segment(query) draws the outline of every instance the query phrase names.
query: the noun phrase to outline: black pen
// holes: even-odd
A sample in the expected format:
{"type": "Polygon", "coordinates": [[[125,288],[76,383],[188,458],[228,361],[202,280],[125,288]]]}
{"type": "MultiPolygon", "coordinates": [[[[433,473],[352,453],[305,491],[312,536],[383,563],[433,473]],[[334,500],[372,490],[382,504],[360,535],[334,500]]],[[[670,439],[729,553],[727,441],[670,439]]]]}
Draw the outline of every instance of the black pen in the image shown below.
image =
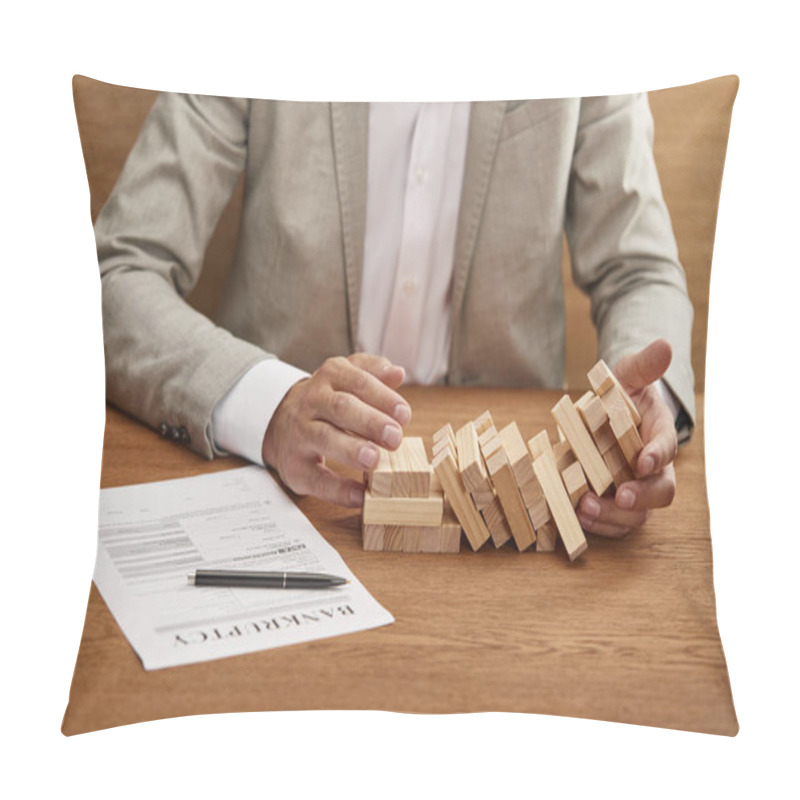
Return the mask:
{"type": "Polygon", "coordinates": [[[205,570],[201,569],[188,576],[189,583],[198,586],[297,589],[324,589],[349,583],[349,581],[342,577],[319,573],[293,572],[268,572],[225,570],[205,570]]]}

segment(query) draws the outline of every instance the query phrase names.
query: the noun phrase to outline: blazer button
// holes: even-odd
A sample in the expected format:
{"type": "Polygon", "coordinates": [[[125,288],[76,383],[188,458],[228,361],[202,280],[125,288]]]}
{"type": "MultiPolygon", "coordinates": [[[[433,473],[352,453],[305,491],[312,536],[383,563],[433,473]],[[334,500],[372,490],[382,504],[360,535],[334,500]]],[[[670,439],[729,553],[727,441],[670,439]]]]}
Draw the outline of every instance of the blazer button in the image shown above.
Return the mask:
{"type": "Polygon", "coordinates": [[[170,426],[165,422],[161,422],[159,426],[158,432],[161,437],[165,438],[169,437],[170,433],[170,426]]]}
{"type": "Polygon", "coordinates": [[[190,443],[190,436],[188,431],[185,426],[180,426],[179,431],[179,439],[181,443],[186,444],[190,443]]]}

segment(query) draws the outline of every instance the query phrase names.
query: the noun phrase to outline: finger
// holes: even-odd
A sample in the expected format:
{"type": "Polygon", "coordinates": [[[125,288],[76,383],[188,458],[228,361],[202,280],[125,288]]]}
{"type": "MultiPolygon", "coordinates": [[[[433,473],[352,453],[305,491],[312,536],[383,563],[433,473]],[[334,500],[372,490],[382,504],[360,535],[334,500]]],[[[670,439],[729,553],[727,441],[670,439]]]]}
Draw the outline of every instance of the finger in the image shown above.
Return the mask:
{"type": "Polygon", "coordinates": [[[651,384],[663,376],[670,364],[672,357],[672,349],[669,343],[664,339],[658,339],[639,352],[625,356],[619,360],[613,371],[624,387],[630,393],[637,391],[651,384]]]}
{"type": "Polygon", "coordinates": [[[642,424],[640,429],[644,446],[637,459],[635,471],[637,478],[644,478],[658,473],[672,463],[677,454],[678,446],[676,430],[671,412],[655,389],[645,392],[645,400],[642,404],[642,424]]]}
{"type": "MultiPolygon", "coordinates": [[[[411,417],[411,409],[404,398],[369,371],[353,363],[348,359],[328,359],[318,371],[335,392],[353,395],[370,407],[392,418],[401,425],[407,424],[411,417]]],[[[337,398],[329,398],[334,403],[347,403],[337,398]]],[[[376,358],[366,356],[367,360],[376,358]]],[[[378,368],[373,362],[372,367],[378,368]]]]}
{"type": "MultiPolygon", "coordinates": [[[[393,418],[372,407],[350,392],[329,392],[325,401],[321,401],[310,424],[311,444],[320,452],[327,455],[334,448],[341,449],[345,440],[357,437],[362,444],[366,441],[391,450],[396,450],[402,440],[402,428],[393,418]]],[[[377,449],[374,459],[377,463],[377,449]]]]}
{"type": "Polygon", "coordinates": [[[584,530],[600,535],[616,537],[623,536],[644,524],[649,514],[648,510],[627,510],[617,508],[613,498],[599,498],[592,493],[587,493],[581,500],[576,511],[580,524],[584,530]]]}
{"type": "Polygon", "coordinates": [[[616,508],[625,511],[644,511],[648,509],[668,507],[675,497],[676,485],[674,468],[670,463],[664,470],[646,479],[627,482],[622,484],[616,492],[615,501],[616,508]]]}
{"type": "MultiPolygon", "coordinates": [[[[313,421],[308,428],[308,436],[303,449],[302,444],[299,454],[308,458],[319,457],[336,461],[344,465],[363,470],[370,470],[377,466],[379,459],[379,449],[373,441],[346,432],[335,425],[322,421],[313,421]]],[[[395,435],[399,440],[403,437],[398,427],[395,435]]],[[[385,446],[394,445],[394,440],[390,440],[385,446]]]]}
{"type": "Polygon", "coordinates": [[[578,518],[583,530],[588,533],[607,538],[622,538],[631,533],[639,527],[641,523],[636,525],[626,526],[603,522],[599,520],[585,520],[579,516],[578,518]]]}
{"type": "Polygon", "coordinates": [[[354,508],[362,506],[364,497],[364,488],[360,483],[343,477],[330,470],[321,460],[307,459],[297,459],[287,470],[287,474],[283,479],[284,483],[294,492],[301,495],[310,495],[324,501],[347,507],[354,508]]]}
{"type": "Polygon", "coordinates": [[[383,383],[393,389],[397,389],[403,382],[405,378],[405,369],[398,365],[393,364],[390,360],[382,356],[376,356],[364,353],[357,353],[347,357],[350,362],[373,375],[383,383]]]}

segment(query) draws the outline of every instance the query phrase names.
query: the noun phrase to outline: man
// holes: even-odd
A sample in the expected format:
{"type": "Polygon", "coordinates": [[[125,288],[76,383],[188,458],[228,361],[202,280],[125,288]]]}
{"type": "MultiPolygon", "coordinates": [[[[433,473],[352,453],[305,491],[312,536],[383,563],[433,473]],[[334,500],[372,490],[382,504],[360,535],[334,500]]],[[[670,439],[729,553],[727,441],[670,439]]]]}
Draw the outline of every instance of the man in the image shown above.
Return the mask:
{"type": "Polygon", "coordinates": [[[693,385],[689,355],[691,308],[652,158],[652,124],[645,96],[473,104],[341,104],[285,103],[177,95],[161,95],[96,226],[102,284],[109,399],[158,428],[174,431],[205,456],[232,451],[275,468],[290,489],[347,505],[359,506],[363,490],[326,469],[326,457],[363,469],[375,462],[375,445],[396,448],[411,411],[396,390],[407,372],[415,382],[557,386],[563,383],[564,318],[560,266],[562,233],[567,230],[576,282],[590,294],[601,352],[642,408],[645,443],[635,480],[620,487],[615,499],[584,497],[578,515],[587,531],[617,536],[643,523],[649,509],[672,502],[676,443],[674,419],[654,381],[665,375],[665,394],[692,413],[693,385]],[[214,325],[182,302],[197,276],[213,228],[243,169],[246,183],[239,247],[214,325]]]}

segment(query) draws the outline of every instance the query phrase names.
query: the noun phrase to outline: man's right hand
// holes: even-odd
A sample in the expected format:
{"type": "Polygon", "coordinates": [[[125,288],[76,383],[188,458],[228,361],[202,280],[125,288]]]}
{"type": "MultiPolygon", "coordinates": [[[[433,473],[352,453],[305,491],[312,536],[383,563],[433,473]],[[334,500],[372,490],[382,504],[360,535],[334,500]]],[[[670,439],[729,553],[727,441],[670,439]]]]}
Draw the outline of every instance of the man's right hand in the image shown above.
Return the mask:
{"type": "Polygon", "coordinates": [[[378,446],[395,451],[402,438],[402,427],[411,419],[411,410],[407,402],[395,391],[402,384],[405,374],[403,368],[394,365],[385,358],[364,354],[355,354],[348,357],[331,357],[309,378],[299,381],[287,392],[270,421],[262,445],[262,454],[265,464],[274,468],[286,486],[298,494],[309,495],[344,506],[361,507],[365,490],[361,484],[338,475],[326,466],[327,458],[351,467],[367,471],[377,465],[378,446]]]}

